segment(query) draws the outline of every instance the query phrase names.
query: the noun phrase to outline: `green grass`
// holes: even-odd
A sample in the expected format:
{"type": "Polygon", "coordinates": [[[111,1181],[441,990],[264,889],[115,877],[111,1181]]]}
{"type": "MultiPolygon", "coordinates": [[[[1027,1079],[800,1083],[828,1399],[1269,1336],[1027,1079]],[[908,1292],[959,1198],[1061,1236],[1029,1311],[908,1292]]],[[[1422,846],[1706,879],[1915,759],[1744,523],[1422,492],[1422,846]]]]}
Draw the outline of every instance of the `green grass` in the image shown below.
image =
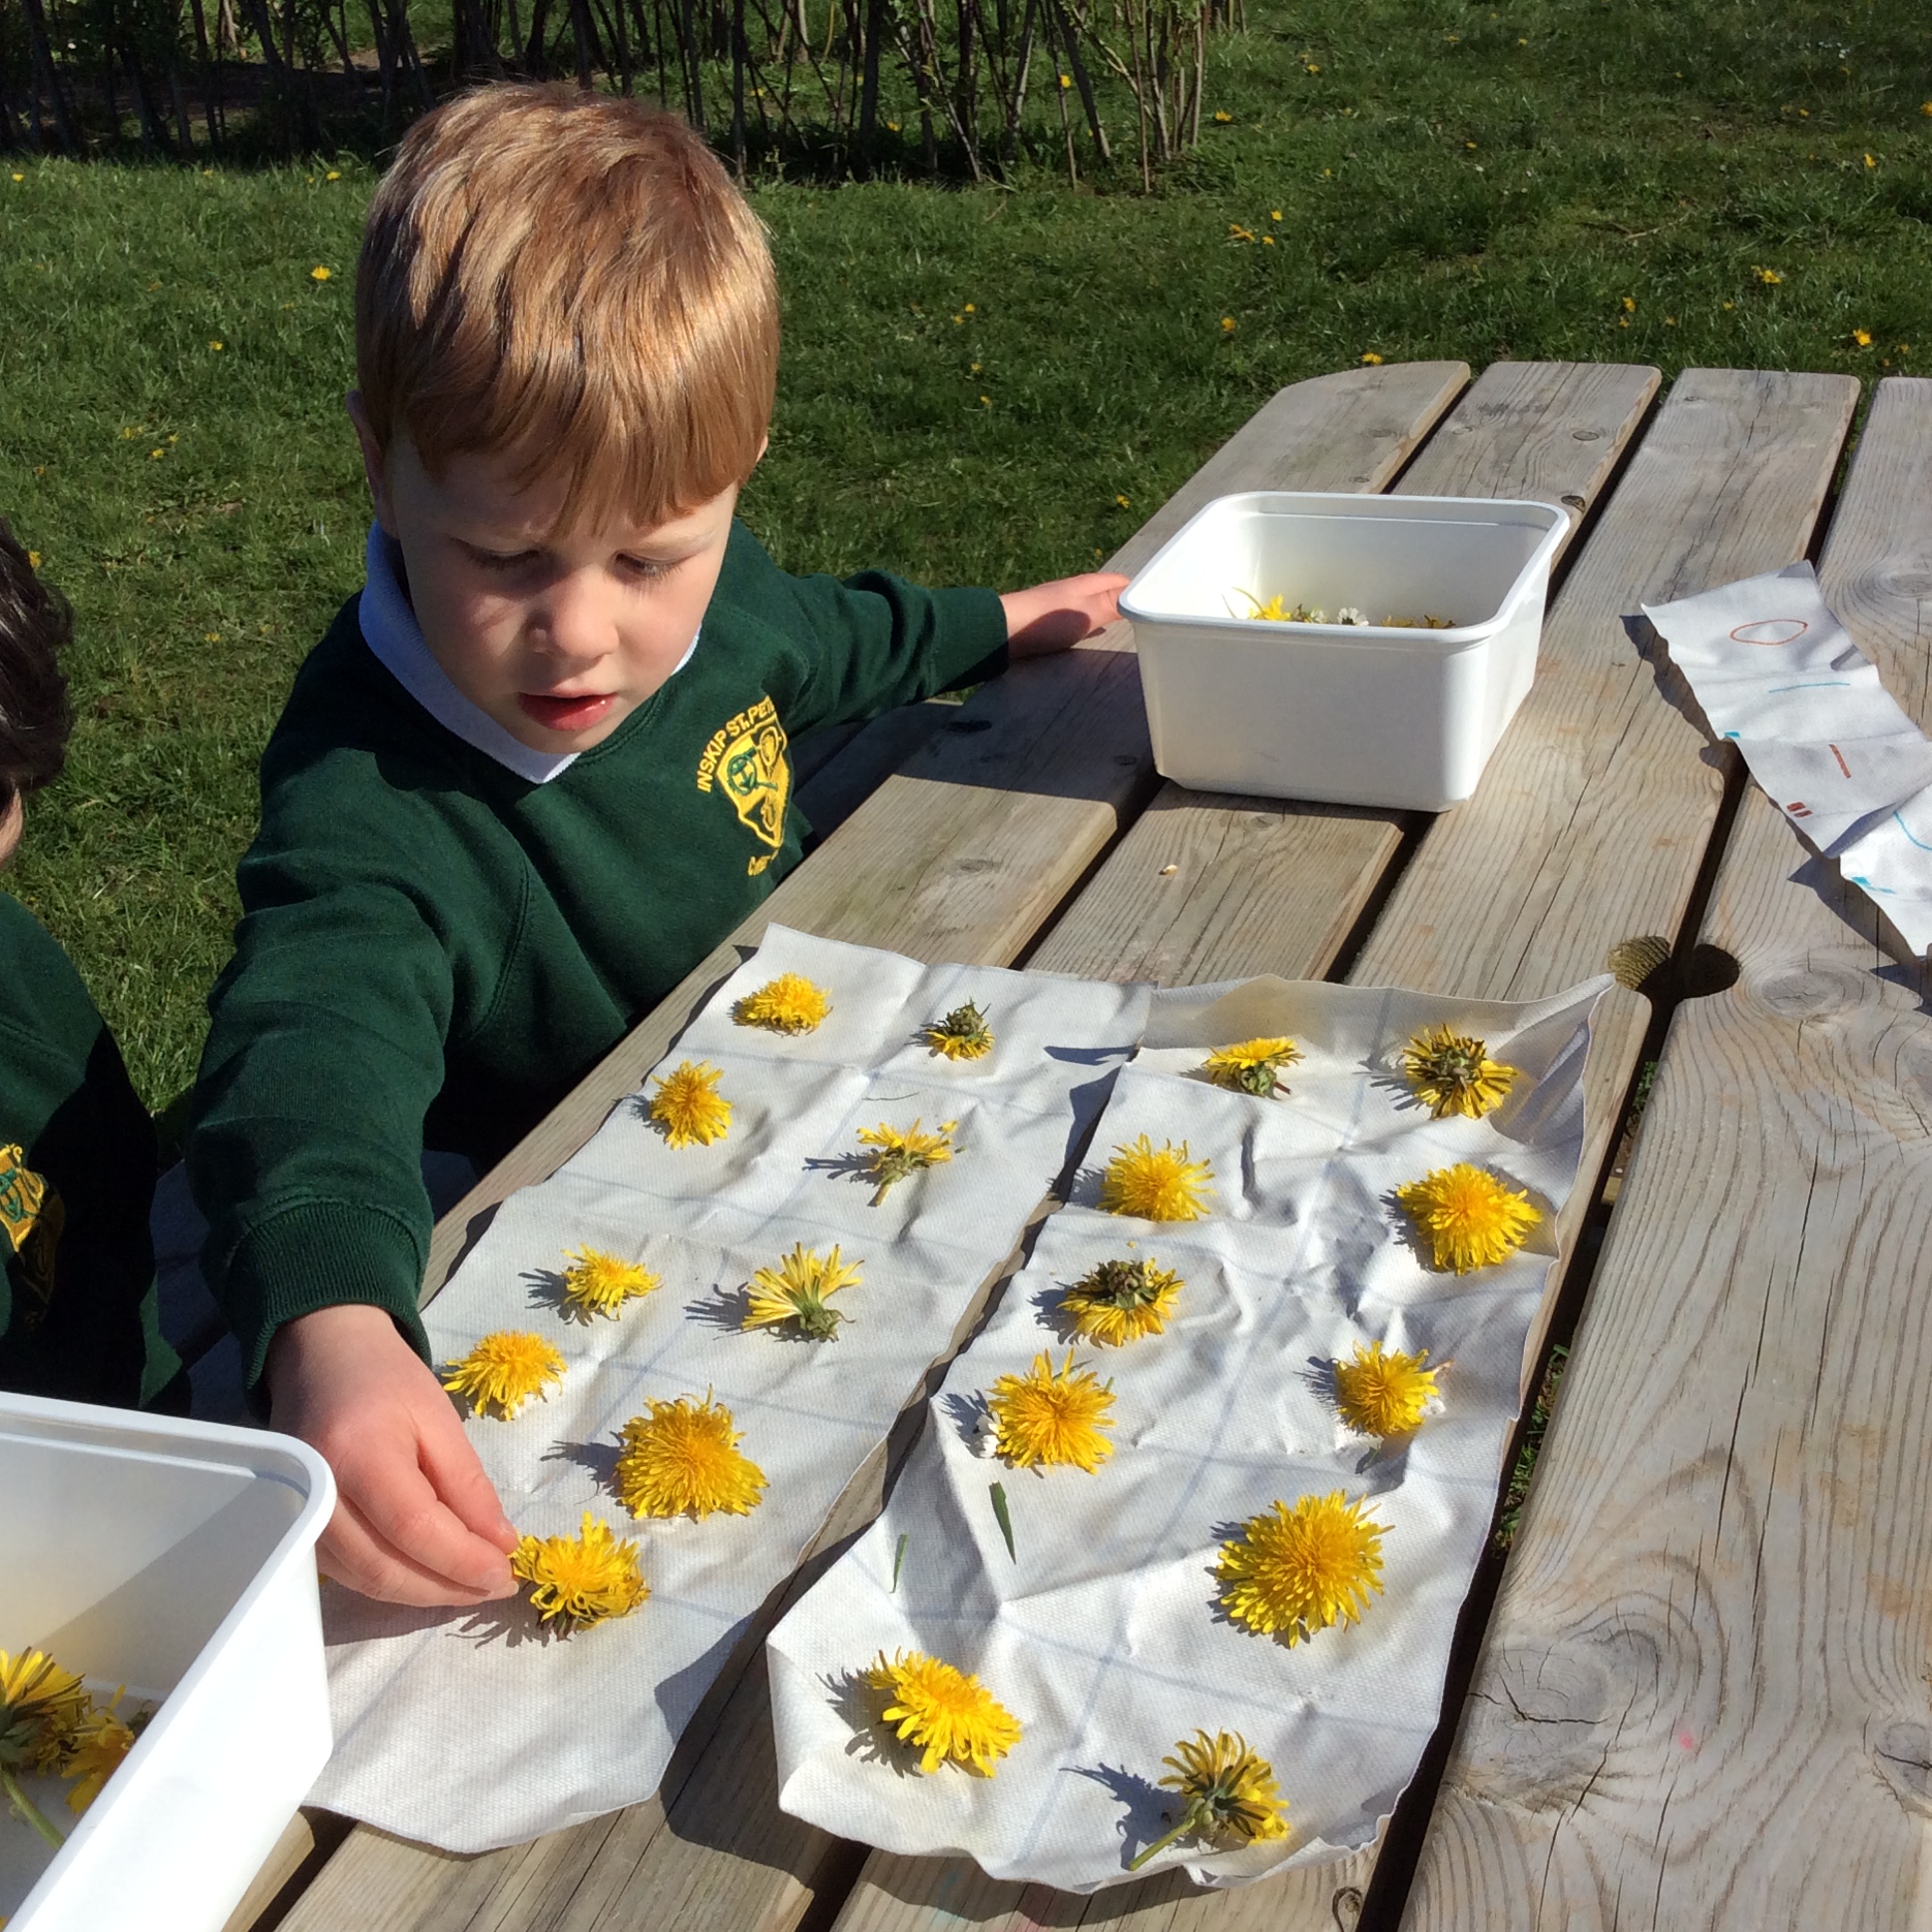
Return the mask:
{"type": "MultiPolygon", "coordinates": [[[[1276,386],[1363,357],[1567,357],[1883,372],[1932,359],[1932,21],[1900,5],[1692,0],[1677,5],[1540,0],[1510,7],[1249,0],[1250,31],[1216,47],[1208,105],[1229,116],[1153,198],[1036,175],[1012,190],[758,183],[784,286],[787,350],[771,449],[745,500],[746,516],[793,568],[888,564],[928,579],[1015,583],[1086,567],[1115,545],[1276,386]]],[[[118,1031],[139,1085],[158,1106],[192,1079],[204,1025],[202,999],[230,944],[234,864],[252,829],[254,761],[298,658],[358,579],[365,504],[339,397],[351,380],[350,279],[368,164],[218,173],[18,161],[0,167],[0,506],[77,605],[79,725],[67,776],[34,803],[11,883],[66,942],[118,1031]]]]}

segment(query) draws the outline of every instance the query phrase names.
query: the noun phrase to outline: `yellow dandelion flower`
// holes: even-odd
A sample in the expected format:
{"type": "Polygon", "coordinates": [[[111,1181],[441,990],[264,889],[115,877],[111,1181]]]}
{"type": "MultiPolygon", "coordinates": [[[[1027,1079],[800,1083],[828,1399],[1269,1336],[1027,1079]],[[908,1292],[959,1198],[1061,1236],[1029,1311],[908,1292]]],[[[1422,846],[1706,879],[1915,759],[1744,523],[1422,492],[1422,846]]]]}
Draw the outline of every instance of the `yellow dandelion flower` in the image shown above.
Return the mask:
{"type": "Polygon", "coordinates": [[[736,1448],[741,1434],[733,1429],[730,1410],[708,1396],[701,1402],[692,1397],[650,1402],[651,1415],[634,1417],[622,1427],[614,1481],[617,1496],[634,1517],[688,1515],[694,1519],[721,1512],[743,1515],[758,1504],[767,1481],[762,1471],[736,1448]]]}
{"type": "Polygon", "coordinates": [[[1461,1273],[1503,1260],[1519,1248],[1528,1233],[1541,1222],[1542,1214],[1525,1195],[1512,1191],[1485,1170],[1460,1162],[1395,1190],[1395,1198],[1432,1241],[1434,1266],[1461,1273]]]}
{"type": "Polygon", "coordinates": [[[1227,125],[1231,123],[1233,116],[1226,111],[1216,110],[1213,114],[1213,122],[1217,125],[1227,125]]]}
{"type": "Polygon", "coordinates": [[[62,1769],[64,1776],[79,1780],[66,1798],[69,1808],[77,1813],[86,1811],[137,1741],[137,1731],[110,1707],[92,1710],[79,1729],[62,1769]]]}
{"type": "Polygon", "coordinates": [[[1104,1345],[1119,1345],[1163,1331],[1183,1283],[1180,1273],[1159,1267],[1150,1257],[1106,1259],[1073,1284],[1061,1302],[1064,1311],[1078,1334],[1104,1345]]]}
{"type": "Polygon", "coordinates": [[[1281,1071],[1303,1057],[1295,1041],[1282,1036],[1250,1039],[1210,1052],[1204,1068],[1215,1085],[1262,1099],[1288,1091],[1279,1077],[1281,1071]]]}
{"type": "Polygon", "coordinates": [[[897,1652],[890,1661],[881,1652],[864,1677],[873,1690],[887,1694],[878,1720],[895,1728],[895,1736],[922,1749],[920,1772],[930,1775],[946,1761],[956,1762],[982,1776],[994,1775],[995,1761],[1009,1752],[1022,1736],[1022,1725],[977,1679],[936,1658],[918,1653],[897,1652]]]}
{"type": "Polygon", "coordinates": [[[1239,1536],[1222,1545],[1216,1567],[1222,1605],[1232,1620],[1262,1635],[1282,1634],[1290,1647],[1339,1622],[1355,1624],[1371,1593],[1382,1593],[1380,1543],[1387,1527],[1365,1515],[1365,1503],[1348,1501],[1338,1489],[1325,1497],[1304,1496],[1291,1508],[1280,1500],[1246,1522],[1239,1536]]]}
{"type": "Polygon", "coordinates": [[[662,1277],[644,1265],[586,1244],[565,1256],[569,1264],[563,1275],[564,1293],[573,1311],[585,1320],[599,1313],[616,1318],[627,1300],[649,1294],[662,1286],[662,1277]]]}
{"type": "Polygon", "coordinates": [[[1115,501],[1118,507],[1125,509],[1131,508],[1131,500],[1126,494],[1117,494],[1115,501]]]}
{"type": "Polygon", "coordinates": [[[1185,1802],[1175,1826],[1130,1861],[1129,1870],[1138,1870],[1161,1851],[1184,1835],[1236,1844],[1287,1837],[1286,1806],[1279,1793],[1270,1763],[1249,1748],[1240,1733],[1216,1732],[1213,1737],[1199,1728],[1193,1739],[1177,1742],[1175,1753],[1162,1759],[1174,1771],[1159,1782],[1178,1791],[1185,1802]]]}
{"type": "Polygon", "coordinates": [[[1048,1353],[1041,1353],[1026,1376],[1004,1374],[995,1381],[986,1403],[996,1425],[996,1452],[1015,1467],[1072,1464],[1092,1474],[1113,1452],[1106,1430],[1112,1427],[1112,1384],[1100,1384],[1090,1369],[1076,1369],[1071,1348],[1063,1365],[1056,1370],[1048,1353]]]}
{"type": "Polygon", "coordinates": [[[848,1317],[826,1305],[828,1296],[860,1281],[859,1266],[842,1262],[840,1246],[834,1245],[825,1256],[809,1250],[800,1241],[776,1268],[759,1268],[754,1271],[748,1305],[740,1325],[743,1330],[793,1323],[798,1333],[813,1341],[835,1339],[838,1322],[848,1317]]]}
{"type": "Polygon", "coordinates": [[[475,1413],[482,1414],[493,1408],[503,1419],[513,1419],[529,1398],[547,1396],[549,1387],[563,1379],[565,1363],[558,1349],[533,1332],[504,1330],[485,1334],[464,1357],[453,1363],[441,1378],[444,1388],[467,1399],[475,1413]]]}
{"type": "Polygon", "coordinates": [[[223,352],[225,348],[224,342],[218,339],[211,339],[209,342],[209,349],[214,352],[223,352]]]}
{"type": "Polygon", "coordinates": [[[1363,352],[1360,358],[1362,364],[1370,366],[1378,366],[1382,364],[1384,359],[1382,355],[1372,350],[1363,352]]]}
{"type": "Polygon", "coordinates": [[[1519,1070],[1488,1058],[1485,1040],[1460,1034],[1446,1024],[1422,1030],[1412,1037],[1402,1055],[1402,1069],[1420,1099],[1430,1106],[1435,1120],[1454,1115],[1474,1119],[1488,1114],[1506,1098],[1519,1070]]]}
{"type": "Polygon", "coordinates": [[[524,1535],[510,1559],[513,1576],[530,1586],[530,1602],[547,1624],[554,1620],[566,1631],[588,1627],[610,1618],[627,1616],[648,1599],[650,1592],[640,1573],[637,1543],[617,1537],[608,1525],[586,1510],[579,1537],[524,1535]]]}
{"type": "Polygon", "coordinates": [[[62,1669],[50,1654],[31,1649],[12,1654],[0,1650],[0,1770],[48,1770],[56,1768],[71,1749],[92,1707],[92,1699],[79,1677],[62,1669]]]}
{"type": "Polygon", "coordinates": [[[893,1185],[919,1171],[950,1162],[954,1151],[950,1139],[957,1122],[944,1122],[936,1132],[922,1132],[917,1118],[909,1130],[897,1130],[883,1123],[873,1129],[858,1131],[858,1140],[876,1151],[869,1157],[864,1172],[878,1185],[869,1205],[880,1206],[893,1185]]]}
{"type": "Polygon", "coordinates": [[[317,282],[324,282],[331,278],[331,270],[324,265],[317,264],[309,272],[309,278],[317,282]]]}
{"type": "Polygon", "coordinates": [[[1427,1350],[1412,1354],[1386,1350],[1379,1339],[1365,1346],[1356,1344],[1352,1361],[1334,1363],[1337,1406],[1344,1422],[1359,1433],[1383,1437],[1406,1435],[1416,1429],[1439,1392],[1436,1379],[1439,1370],[1426,1370],[1427,1350]]]}
{"type": "Polygon", "coordinates": [[[325,174],[324,180],[329,183],[333,183],[341,179],[340,172],[331,170],[325,174]]]}
{"type": "Polygon", "coordinates": [[[1860,347],[1869,347],[1873,339],[1871,331],[1863,328],[1854,328],[1851,332],[1854,343],[1860,347]]]}
{"type": "Polygon", "coordinates": [[[930,1054],[954,1060],[972,1060],[984,1057],[993,1049],[994,1037],[986,1018],[974,1002],[968,1001],[923,1030],[930,1054]]]}
{"type": "Polygon", "coordinates": [[[1230,315],[1223,315],[1220,319],[1220,327],[1223,333],[1233,333],[1236,327],[1235,319],[1230,315]]]}
{"type": "Polygon", "coordinates": [[[1760,266],[1754,266],[1753,271],[1761,282],[1768,285],[1780,283],[1783,278],[1780,272],[1772,268],[1760,266]]]}
{"type": "Polygon", "coordinates": [[[1157,1151],[1145,1133],[1134,1144],[1118,1146],[1103,1175],[1100,1204],[1104,1210],[1156,1220],[1195,1220],[1207,1211],[1201,1196],[1212,1186],[1210,1164],[1192,1162],[1187,1142],[1177,1148],[1168,1141],[1157,1151]]]}
{"type": "Polygon", "coordinates": [[[808,1033],[816,1028],[832,1010],[826,993],[803,975],[786,972],[738,1000],[732,1008],[732,1018],[738,1025],[759,1027],[786,1034],[808,1033]]]}
{"type": "Polygon", "coordinates": [[[698,1144],[709,1145],[727,1136],[731,1115],[731,1104],[717,1092],[722,1073],[708,1064],[685,1061],[669,1075],[658,1077],[658,1089],[650,1104],[650,1118],[664,1130],[667,1145],[674,1150],[698,1144]]]}

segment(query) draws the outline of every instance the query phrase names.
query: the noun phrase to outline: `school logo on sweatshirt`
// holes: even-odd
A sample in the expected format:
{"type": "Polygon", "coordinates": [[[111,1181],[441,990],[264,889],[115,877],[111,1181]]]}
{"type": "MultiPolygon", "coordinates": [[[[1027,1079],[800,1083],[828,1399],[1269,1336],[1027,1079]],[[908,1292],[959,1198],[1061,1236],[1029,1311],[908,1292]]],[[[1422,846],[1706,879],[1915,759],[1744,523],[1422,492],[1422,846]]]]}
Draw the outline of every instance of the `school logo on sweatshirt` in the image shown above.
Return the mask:
{"type": "Polygon", "coordinates": [[[731,802],[740,821],[769,849],[748,859],[747,872],[755,877],[770,865],[782,844],[791,776],[786,754],[788,741],[769,696],[734,717],[713,733],[697,766],[696,781],[701,792],[721,789],[731,802]]]}
{"type": "Polygon", "coordinates": [[[20,1312],[22,1328],[28,1332],[37,1327],[53,1294],[55,1257],[64,1222],[64,1204],[43,1177],[26,1167],[23,1148],[17,1144],[0,1147],[0,1230],[22,1263],[20,1281],[32,1299],[20,1312]]]}

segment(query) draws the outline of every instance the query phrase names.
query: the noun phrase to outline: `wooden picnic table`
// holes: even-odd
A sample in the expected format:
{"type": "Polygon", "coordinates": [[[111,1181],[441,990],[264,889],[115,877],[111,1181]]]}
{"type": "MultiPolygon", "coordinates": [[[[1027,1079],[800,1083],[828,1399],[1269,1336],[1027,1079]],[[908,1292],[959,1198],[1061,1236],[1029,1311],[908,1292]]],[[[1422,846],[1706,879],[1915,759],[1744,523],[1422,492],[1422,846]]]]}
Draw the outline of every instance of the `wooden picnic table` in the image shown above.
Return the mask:
{"type": "MultiPolygon", "coordinates": [[[[1480,1571],[1465,1613],[1436,1744],[1377,1848],[1230,1892],[1203,1892],[1173,1872],[1078,1898],[836,1840],[778,1811],[760,1636],[816,1566],[779,1592],[689,1727],[655,1799],[521,1847],[458,1858],[316,1813],[297,1819],[232,1925],[301,1932],[893,1931],[1083,1927],[1089,1932],[1331,1932],[1356,1926],[1916,1926],[1932,1904],[1932,1702],[1926,1666],[1932,1566],[1932,1032],[1923,967],[1754,790],[1632,612],[1813,555],[1828,598],[1920,725],[1932,724],[1932,380],[1882,380],[1853,442],[1861,386],[1849,376],[1690,369],[1662,396],[1656,370],[1624,365],[1431,363],[1350,370],[1279,391],[1114,560],[1131,571],[1208,497],[1250,487],[1545,498],[1572,510],[1534,685],[1469,803],[1438,816],[1197,794],[1154,770],[1126,626],[1061,659],[1022,666],[960,707],[919,707],[864,728],[800,792],[843,818],[771,897],[437,1226],[430,1293],[507,1194],[554,1171],[628,1094],[768,920],[918,956],[1177,985],[1267,972],[1519,1001],[1596,974],[1619,941],[1662,935],[1674,962],[1601,1009],[1582,1178],[1560,1227],[1565,1257],[1523,1370],[1534,1388],[1551,1334],[1575,1338],[1514,1547],[1480,1571]],[[1632,1153],[1632,1100],[1655,1064],[1632,1153]]],[[[828,1551],[872,1515],[912,1420],[851,1485],[818,1540],[828,1551]]]]}

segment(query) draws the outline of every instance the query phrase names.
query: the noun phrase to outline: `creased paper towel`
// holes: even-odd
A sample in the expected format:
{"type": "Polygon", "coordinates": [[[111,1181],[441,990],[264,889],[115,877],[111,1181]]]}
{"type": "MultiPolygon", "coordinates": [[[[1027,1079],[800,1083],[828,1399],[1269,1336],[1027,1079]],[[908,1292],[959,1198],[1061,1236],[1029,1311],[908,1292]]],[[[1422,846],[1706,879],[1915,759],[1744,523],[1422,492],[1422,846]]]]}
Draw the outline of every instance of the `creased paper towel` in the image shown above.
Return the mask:
{"type": "Polygon", "coordinates": [[[1581,1160],[1589,1021],[1608,979],[1534,1005],[1494,1005],[1327,985],[1259,980],[1156,997],[1146,1048],[1118,1082],[1071,1205],[1051,1219],[984,1330],[954,1363],[882,1516],[782,1620],[767,1643],[783,1808],[825,1829],[907,1855],[967,1854],[993,1876],[1086,1892],[1126,1877],[1128,1860],[1165,1830],[1175,1794],[1159,1787],[1163,1757],[1198,1729],[1238,1731],[1271,1762],[1289,1808],[1290,1838],[1224,1851],[1184,1840],[1149,1867],[1184,1864],[1201,1883],[1230,1885],[1367,1844],[1409,1780],[1439,1717],[1450,1640],[1491,1520],[1530,1326],[1555,1261],[1554,1223],[1581,1160]],[[1186,1278],[1167,1330],[1114,1349],[1081,1343],[1076,1355],[1114,1383],[1114,1454],[1096,1471],[1011,1469],[973,1453],[984,1396],[995,1379],[1064,1346],[1063,1292],[1101,1258],[1141,1252],[1186,1278]],[[1337,1490],[1367,1498],[1384,1524],[1384,1586],[1355,1627],[1323,1630],[1290,1650],[1215,1614],[1217,1546],[1274,1501],[1337,1490]],[[925,1651],[977,1676],[1024,1724],[1024,1737],[989,1779],[944,1764],[935,1775],[873,1723],[877,1704],[856,1681],[877,1652],[925,1651]],[[1432,1270],[1391,1191],[1458,1160],[1489,1167],[1540,1206],[1544,1221],[1509,1260],[1459,1276],[1432,1270]],[[1373,1339],[1443,1364],[1441,1409],[1405,1444],[1380,1445],[1343,1429],[1332,1401],[1332,1364],[1373,1339]],[[1432,1120],[1401,1075],[1398,1055],[1416,1028],[1444,1022],[1480,1036],[1523,1076],[1485,1120],[1432,1120]],[[1098,1211],[1098,1176],[1111,1149],[1144,1133],[1209,1160],[1216,1188],[1206,1219],[1156,1224],[1098,1211]],[[1259,1100],[1209,1086],[1198,1076],[1206,1050],[1250,1036],[1284,1034],[1303,1046],[1286,1098],[1259,1100]],[[996,1480],[1007,1495],[1015,1552],[1010,1557],[989,1497],[996,1480]]]}
{"type": "Polygon", "coordinates": [[[1807,562],[1662,606],[1644,608],[1716,731],[1737,744],[1754,778],[1774,804],[1821,851],[1837,859],[1843,875],[1875,901],[1917,953],[1932,947],[1932,745],[1894,699],[1823,600],[1807,562]]]}
{"type": "Polygon", "coordinates": [[[847,1481],[880,1440],[1079,1144],[1144,1027],[1148,989],[978,968],[938,967],[771,927],[760,950],[714,996],[667,1060],[710,1060],[734,1111],[727,1138],[708,1148],[668,1149],[635,1096],[549,1181],[515,1195],[424,1316],[437,1362],[455,1359],[493,1328],[535,1328],[566,1356],[565,1384],[512,1420],[472,1419],[468,1434],[520,1530],[575,1535],[587,1508],[639,1543],[651,1599],[634,1615],[562,1638],[546,1637],[522,1600],[475,1610],[402,1610],[329,1588],[322,1599],[336,1748],[311,1800],[409,1837],[467,1853],[519,1841],[651,1796],[680,1731],[768,1593],[794,1568],[847,1481]],[[619,1426],[657,1400],[710,1390],[727,1406],[770,1487],[749,1516],[634,1523],[608,1490],[619,1426]],[[863,1281],[838,1297],[847,1319],[834,1341],[816,1344],[737,1329],[743,1284],[799,1241],[863,1263],[863,1281]],[[568,1323],[557,1308],[564,1251],[585,1241],[645,1261],[665,1284],[614,1320],[568,1323]],[[877,1208],[857,1168],[859,1128],[956,1121],[954,1160],[898,1183],[877,1208]],[[734,1000],[784,970],[804,973],[829,992],[833,1011],[814,1033],[788,1038],[731,1023],[734,1000]],[[953,1063],[928,1053],[919,1030],[969,998],[990,1016],[997,1043],[989,1058],[953,1063]]]}

